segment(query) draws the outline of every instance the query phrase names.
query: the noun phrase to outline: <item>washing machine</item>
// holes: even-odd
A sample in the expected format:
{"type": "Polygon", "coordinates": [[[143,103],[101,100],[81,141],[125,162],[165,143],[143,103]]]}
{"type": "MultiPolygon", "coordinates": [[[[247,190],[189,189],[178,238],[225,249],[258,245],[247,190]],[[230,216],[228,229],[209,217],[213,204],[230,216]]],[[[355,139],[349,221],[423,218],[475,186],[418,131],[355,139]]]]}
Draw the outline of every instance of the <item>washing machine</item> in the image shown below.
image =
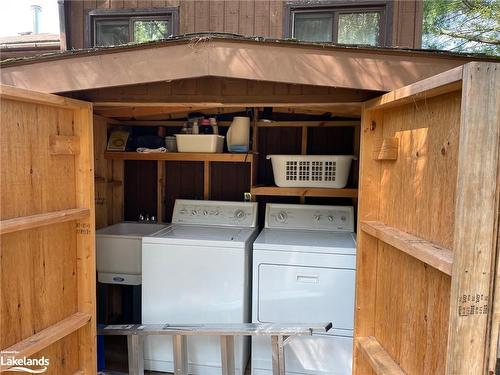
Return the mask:
{"type": "MultiPolygon", "coordinates": [[[[285,347],[285,374],[309,374],[350,375],[352,366],[355,284],[355,263],[356,249],[353,207],[276,204],[271,203],[266,206],[265,227],[254,242],[253,257],[252,318],[254,323],[311,323],[328,321],[333,323],[333,329],[327,333],[306,337],[295,338],[285,347]]],[[[252,375],[268,375],[272,373],[271,350],[270,340],[263,337],[252,337],[252,375]]]]}
{"type": "MultiPolygon", "coordinates": [[[[251,276],[252,244],[257,235],[257,204],[248,202],[232,202],[185,200],[176,200],[174,208],[171,226],[151,236],[143,237],[142,248],[142,310],[143,324],[160,324],[247,323],[251,322],[251,276]]],[[[188,356],[189,374],[220,374],[221,368],[220,342],[218,337],[188,337],[188,356]]],[[[165,336],[156,336],[145,339],[145,368],[156,371],[173,372],[172,343],[170,338],[165,336]]],[[[249,338],[240,337],[235,339],[235,360],[236,374],[243,374],[250,355],[249,338]]]]}

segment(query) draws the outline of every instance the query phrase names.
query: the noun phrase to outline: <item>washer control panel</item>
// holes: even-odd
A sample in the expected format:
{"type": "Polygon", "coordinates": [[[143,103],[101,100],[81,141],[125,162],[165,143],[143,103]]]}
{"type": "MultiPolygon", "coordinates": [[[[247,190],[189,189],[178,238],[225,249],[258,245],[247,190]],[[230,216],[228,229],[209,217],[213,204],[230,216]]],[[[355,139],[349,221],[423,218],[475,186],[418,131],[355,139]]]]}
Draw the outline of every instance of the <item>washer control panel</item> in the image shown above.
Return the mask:
{"type": "Polygon", "coordinates": [[[175,201],[172,219],[172,223],[181,224],[192,224],[203,225],[226,226],[251,227],[256,227],[257,223],[257,202],[237,202],[219,201],[197,200],[185,200],[179,199],[175,201]]]}
{"type": "Polygon", "coordinates": [[[332,206],[310,205],[278,204],[270,203],[266,205],[266,217],[265,228],[271,228],[294,229],[317,230],[323,230],[349,232],[354,232],[354,211],[352,206],[332,206]]]}

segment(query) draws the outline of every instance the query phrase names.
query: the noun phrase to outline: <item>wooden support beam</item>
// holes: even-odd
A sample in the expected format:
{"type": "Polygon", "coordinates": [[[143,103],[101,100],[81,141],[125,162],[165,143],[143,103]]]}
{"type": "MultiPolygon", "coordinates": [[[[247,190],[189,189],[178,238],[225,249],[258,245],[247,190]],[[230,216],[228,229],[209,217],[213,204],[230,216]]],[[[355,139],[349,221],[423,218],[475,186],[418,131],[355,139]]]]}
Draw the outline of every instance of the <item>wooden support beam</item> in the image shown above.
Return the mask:
{"type": "Polygon", "coordinates": [[[66,222],[69,221],[81,219],[89,216],[90,210],[86,208],[78,208],[74,209],[69,209],[51,212],[28,216],[9,219],[0,221],[0,235],[18,231],[31,229],[43,226],[66,222]]]}
{"type": "Polygon", "coordinates": [[[449,249],[440,246],[424,239],[399,230],[376,221],[360,221],[361,230],[378,239],[417,259],[451,276],[453,261],[453,252],[449,249]]]}
{"type": "Polygon", "coordinates": [[[53,155],[76,155],[80,153],[80,142],[79,137],[75,136],[51,135],[49,138],[49,153],[53,155]]]}
{"type": "Polygon", "coordinates": [[[406,375],[406,374],[378,342],[375,337],[360,337],[356,339],[356,346],[363,355],[363,356],[371,366],[374,372],[378,375],[406,375]]]}
{"type": "Polygon", "coordinates": [[[372,159],[381,161],[386,160],[397,160],[398,157],[399,139],[395,137],[391,138],[385,138],[378,141],[374,146],[372,155],[372,159]]]}
{"type": "Polygon", "coordinates": [[[251,191],[252,195],[271,196],[292,196],[307,197],[332,197],[355,198],[358,196],[358,190],[351,188],[338,189],[332,188],[312,188],[290,187],[262,186],[252,186],[251,191]]]}
{"type": "MultiPolygon", "coordinates": [[[[377,263],[379,250],[378,245],[378,240],[359,229],[357,236],[356,275],[356,292],[354,337],[375,336],[376,310],[377,263]]],[[[381,163],[373,160],[369,154],[373,148],[376,140],[383,137],[383,116],[379,111],[372,112],[363,110],[361,120],[361,136],[359,196],[358,215],[358,229],[360,220],[379,220],[381,181],[381,163]]],[[[361,353],[355,345],[353,359],[353,374],[364,375],[372,375],[372,369],[361,353]]]]}
{"type": "Polygon", "coordinates": [[[499,188],[500,150],[500,65],[492,63],[470,63],[464,66],[459,141],[458,172],[455,199],[455,218],[453,238],[454,257],[451,290],[446,375],[458,374],[481,375],[486,373],[490,343],[488,338],[493,292],[491,287],[498,243],[499,188]]]}
{"type": "Polygon", "coordinates": [[[242,162],[251,163],[253,159],[253,154],[221,153],[181,153],[177,152],[155,153],[122,152],[105,152],[104,155],[105,159],[118,160],[159,160],[182,161],[206,161],[229,162],[242,162]]]}
{"type": "MultiPolygon", "coordinates": [[[[338,121],[334,120],[326,121],[264,121],[260,120],[256,122],[257,127],[261,128],[274,127],[360,127],[360,121],[338,121]]],[[[180,127],[184,125],[185,121],[173,120],[122,120],[122,121],[105,118],[108,120],[113,120],[113,125],[122,126],[151,126],[180,127]]],[[[219,127],[228,127],[231,125],[231,121],[221,121],[217,123],[219,127]]]]}
{"type": "Polygon", "coordinates": [[[211,176],[210,161],[206,160],[205,162],[204,160],[204,186],[203,190],[204,194],[204,199],[206,200],[210,199],[210,194],[211,176]]]}
{"type": "Polygon", "coordinates": [[[334,103],[316,102],[306,103],[284,102],[272,102],[254,103],[242,102],[238,103],[226,102],[117,102],[109,101],[111,102],[93,102],[94,110],[101,111],[113,108],[169,108],[191,110],[195,108],[214,108],[218,107],[225,108],[240,107],[238,108],[263,107],[288,108],[301,107],[316,108],[314,107],[325,108],[330,108],[355,107],[361,109],[361,102],[340,102],[334,103]]]}
{"type": "Polygon", "coordinates": [[[0,371],[4,371],[13,366],[4,365],[2,364],[8,363],[8,359],[16,359],[30,356],[36,353],[54,343],[76,331],[88,324],[91,319],[91,315],[86,313],[77,312],[69,317],[15,344],[8,348],[3,349],[0,355],[2,360],[1,362],[0,371]]]}
{"type": "Polygon", "coordinates": [[[161,223],[163,220],[163,211],[165,179],[165,162],[158,159],[157,164],[157,210],[156,214],[158,223],[161,223]]]}
{"type": "Polygon", "coordinates": [[[35,91],[27,90],[22,88],[6,85],[0,85],[0,98],[4,99],[15,100],[19,102],[24,102],[36,104],[40,104],[63,108],[78,109],[89,104],[88,103],[81,101],[64,97],[63,96],[51,95],[35,91]]]}
{"type": "Polygon", "coordinates": [[[459,66],[455,68],[395,90],[381,96],[365,102],[365,110],[372,110],[392,107],[397,105],[401,105],[436,96],[459,90],[462,88],[462,83],[463,67],[459,66]]]}
{"type": "Polygon", "coordinates": [[[74,112],[74,133],[80,140],[80,154],[75,159],[76,199],[77,205],[90,209],[90,215],[78,221],[76,238],[77,246],[76,252],[77,258],[76,266],[78,295],[77,300],[78,311],[89,314],[91,318],[90,322],[79,332],[78,356],[81,370],[86,374],[95,374],[97,361],[96,352],[96,279],[95,240],[95,204],[93,142],[93,114],[91,105],[87,104],[74,112]]]}
{"type": "Polygon", "coordinates": [[[332,120],[330,121],[259,121],[257,124],[258,127],[311,127],[349,127],[360,126],[360,121],[338,121],[332,120]]]}

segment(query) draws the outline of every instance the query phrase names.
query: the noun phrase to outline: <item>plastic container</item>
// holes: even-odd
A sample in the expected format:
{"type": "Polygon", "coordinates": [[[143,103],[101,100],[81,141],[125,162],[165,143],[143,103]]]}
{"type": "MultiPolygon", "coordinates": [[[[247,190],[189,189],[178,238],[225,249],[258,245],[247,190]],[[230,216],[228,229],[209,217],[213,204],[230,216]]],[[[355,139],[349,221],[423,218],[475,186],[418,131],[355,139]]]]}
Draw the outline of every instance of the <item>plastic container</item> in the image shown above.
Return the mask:
{"type": "Polygon", "coordinates": [[[306,187],[343,188],[346,186],[352,160],[355,159],[352,155],[268,155],[267,158],[271,160],[275,182],[278,187],[306,187]]]}
{"type": "Polygon", "coordinates": [[[178,152],[210,153],[223,153],[224,136],[209,134],[211,135],[197,134],[198,135],[192,134],[176,134],[177,148],[178,152]]]}
{"type": "Polygon", "coordinates": [[[177,152],[177,144],[176,137],[174,136],[166,136],[165,139],[165,146],[169,152],[177,152]]]}

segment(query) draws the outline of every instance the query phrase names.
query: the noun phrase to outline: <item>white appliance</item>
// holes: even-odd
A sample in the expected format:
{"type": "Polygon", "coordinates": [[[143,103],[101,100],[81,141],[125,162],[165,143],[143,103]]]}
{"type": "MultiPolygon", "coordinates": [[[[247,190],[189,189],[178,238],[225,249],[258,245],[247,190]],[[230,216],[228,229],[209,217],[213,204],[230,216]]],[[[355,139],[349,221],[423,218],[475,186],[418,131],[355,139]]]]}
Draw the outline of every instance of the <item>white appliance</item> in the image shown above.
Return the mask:
{"type": "MultiPolygon", "coordinates": [[[[311,337],[295,338],[285,347],[285,374],[314,374],[351,375],[354,316],[355,276],[355,262],[356,246],[354,228],[354,214],[353,207],[274,204],[266,204],[265,227],[253,244],[253,274],[252,319],[254,323],[300,323],[333,322],[333,329],[327,333],[315,335],[311,337]]],[[[270,340],[255,336],[252,340],[252,375],[268,375],[272,373],[270,340]]]]}
{"type": "Polygon", "coordinates": [[[143,236],[152,234],[166,227],[167,225],[151,223],[131,222],[123,222],[100,229],[96,231],[96,267],[98,274],[98,281],[102,283],[110,284],[141,285],[141,256],[142,238],[143,236]]]}
{"type": "MultiPolygon", "coordinates": [[[[250,293],[251,287],[251,258],[252,244],[257,234],[257,203],[184,200],[176,200],[172,220],[172,226],[151,236],[143,238],[142,267],[143,280],[142,299],[143,324],[156,324],[247,323],[251,321],[250,293]]],[[[221,368],[219,337],[188,337],[189,374],[220,374],[221,368]]],[[[145,343],[145,369],[157,371],[173,372],[172,345],[170,337],[148,337],[145,343]]],[[[236,374],[243,374],[248,361],[250,339],[238,337],[235,341],[235,358],[236,374]]]]}

